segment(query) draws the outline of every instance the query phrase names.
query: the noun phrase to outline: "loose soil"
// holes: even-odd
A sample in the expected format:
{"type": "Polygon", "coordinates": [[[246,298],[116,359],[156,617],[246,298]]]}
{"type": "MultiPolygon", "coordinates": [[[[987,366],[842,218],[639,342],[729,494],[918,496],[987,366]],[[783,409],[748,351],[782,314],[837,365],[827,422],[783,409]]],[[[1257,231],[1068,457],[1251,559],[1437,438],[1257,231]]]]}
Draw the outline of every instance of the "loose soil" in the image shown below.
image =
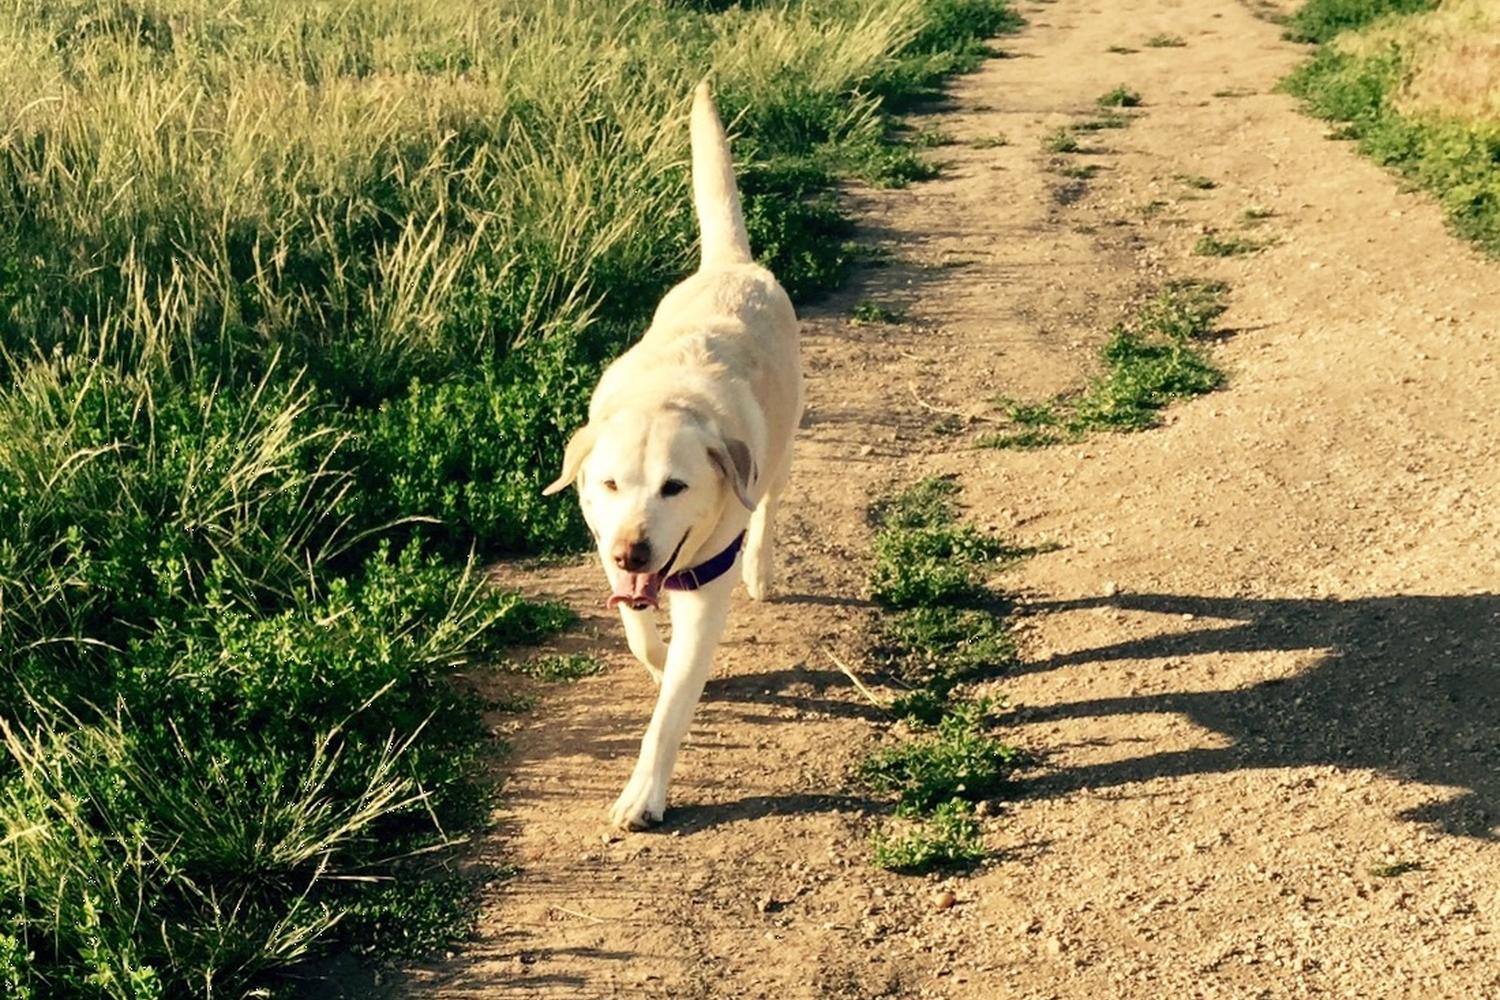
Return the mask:
{"type": "Polygon", "coordinates": [[[740,603],[678,768],[665,826],[628,837],[607,831],[604,812],[628,775],[655,691],[601,606],[605,586],[595,565],[497,571],[504,582],[564,598],[586,617],[573,643],[608,658],[606,674],[545,691],[534,713],[495,725],[511,742],[499,826],[474,857],[520,868],[487,892],[479,938],[440,964],[408,972],[394,988],[403,997],[925,997],[980,998],[1500,997],[1500,417],[1500,271],[1444,232],[1437,209],[1302,116],[1274,84],[1306,54],[1259,16],[1271,5],[1220,0],[1066,0],[1023,7],[1030,24],[920,125],[952,134],[941,178],[906,190],[850,192],[866,241],[896,255],[840,298],[803,311],[810,403],[782,528],[780,599],[740,603]],[[867,836],[884,811],[850,784],[850,762],[889,734],[881,713],[854,690],[833,659],[853,663],[875,613],[864,600],[870,499],[927,474],[957,474],[969,519],[1017,542],[1058,544],[993,581],[1015,597],[1023,664],[990,686],[1010,703],[1006,734],[1037,757],[986,825],[995,860],[963,877],[906,878],[871,868],[867,836]],[[1230,375],[1228,389],[1169,410],[1163,428],[1029,453],[976,448],[997,395],[1034,400],[1083,384],[1109,327],[1150,289],[1175,276],[1224,279],[1233,304],[1213,354],[1230,375]],[[1120,83],[1144,95],[1129,128],[1082,133],[1084,150],[1061,158],[1042,151],[1044,135],[1095,116],[1094,98],[1120,83]],[[1205,230],[1272,241],[1263,252],[1218,260],[1190,252],[1205,230]],[[863,299],[901,306],[907,323],[853,326],[848,314],[863,299]],[[1060,162],[1101,168],[1086,181],[1058,174],[1060,162]],[[1145,47],[1160,32],[1183,37],[1182,48],[1145,47]],[[1211,177],[1216,187],[1195,190],[1180,175],[1211,177]],[[942,886],[957,896],[951,909],[932,902],[942,886]]]}

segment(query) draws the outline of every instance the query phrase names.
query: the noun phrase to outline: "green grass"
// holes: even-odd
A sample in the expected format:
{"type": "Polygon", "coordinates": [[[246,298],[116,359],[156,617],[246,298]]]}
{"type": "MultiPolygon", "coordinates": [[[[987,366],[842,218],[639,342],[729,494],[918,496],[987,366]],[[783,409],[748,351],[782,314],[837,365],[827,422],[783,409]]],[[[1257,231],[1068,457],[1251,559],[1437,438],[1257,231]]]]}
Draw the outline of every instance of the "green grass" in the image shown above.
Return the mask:
{"type": "Polygon", "coordinates": [[[598,674],[606,669],[605,663],[592,654],[576,653],[572,654],[546,654],[513,665],[512,670],[523,675],[549,681],[571,681],[598,674]]]}
{"type": "Polygon", "coordinates": [[[1086,180],[1095,176],[1104,168],[1096,164],[1080,164],[1064,163],[1054,167],[1054,172],[1060,175],[1071,179],[1086,180]]]}
{"type": "MultiPolygon", "coordinates": [[[[492,555],[570,551],[587,540],[574,502],[539,498],[602,365],[641,332],[660,294],[694,266],[684,111],[693,85],[709,70],[734,132],[746,218],[756,250],[800,301],[838,285],[855,259],[834,190],[841,176],[899,185],[933,170],[897,132],[890,114],[985,56],[985,38],[1018,22],[997,0],[817,0],[796,4],[577,4],[565,0],[459,5],[420,0],[333,4],[107,1],[8,6],[0,18],[0,581],[0,695],[7,704],[0,779],[0,989],[16,999],[272,995],[291,967],[336,949],[410,958],[462,938],[474,919],[468,883],[434,877],[460,840],[487,824],[494,802],[481,764],[499,748],[461,679],[568,624],[567,611],[495,589],[477,567],[492,555]]],[[[598,667],[586,658],[533,663],[533,672],[570,677],[598,667]]],[[[494,708],[525,705],[499,691],[494,708]]]]}
{"type": "Polygon", "coordinates": [[[1082,131],[1096,131],[1118,129],[1127,127],[1131,122],[1131,118],[1126,115],[1115,113],[1108,113],[1089,119],[1074,124],[1072,128],[1082,131]]]}
{"type": "Polygon", "coordinates": [[[921,816],[954,799],[973,802],[992,797],[1001,791],[1018,759],[1018,751],[987,733],[989,708],[986,703],[969,701],[953,706],[929,731],[863,758],[858,767],[858,776],[869,788],[896,795],[896,813],[903,816],[921,816]]]}
{"type": "MultiPolygon", "coordinates": [[[[1341,33],[1364,26],[1380,16],[1410,14],[1434,7],[1428,0],[1386,0],[1359,4],[1348,0],[1313,0],[1292,19],[1288,31],[1296,39],[1323,43],[1310,60],[1288,78],[1284,85],[1315,116],[1343,123],[1339,136],[1357,141],[1361,153],[1413,180],[1436,197],[1452,230],[1495,256],[1500,254],[1500,122],[1402,110],[1397,98],[1402,80],[1412,72],[1406,48],[1394,43],[1348,50],[1335,44],[1341,33]]],[[[1395,22],[1398,39],[1401,22],[1395,22]]]]}
{"type": "Polygon", "coordinates": [[[961,799],[954,799],[937,806],[928,817],[908,822],[902,830],[894,834],[878,830],[872,837],[873,862],[880,868],[902,874],[921,874],[937,870],[961,869],[981,862],[988,854],[983,842],[981,825],[973,813],[973,804],[961,799]]]}
{"type": "Polygon", "coordinates": [[[898,307],[872,301],[863,301],[855,306],[851,313],[851,322],[855,325],[897,325],[907,321],[907,313],[898,307]]]}
{"type": "Polygon", "coordinates": [[[974,864],[987,855],[972,803],[997,795],[1019,759],[1019,752],[992,734],[993,700],[959,696],[959,687],[995,676],[1015,662],[1015,650],[1005,619],[994,610],[995,596],[982,587],[981,573],[998,559],[1022,554],[960,522],[955,504],[958,486],[951,478],[927,478],[871,505],[870,521],[877,529],[870,591],[886,612],[871,637],[871,657],[886,678],[904,691],[887,709],[917,734],[866,755],[856,766],[855,779],[866,788],[894,796],[895,823],[872,834],[873,861],[880,867],[909,874],[974,864]]]}
{"type": "Polygon", "coordinates": [[[1152,48],[1172,48],[1183,47],[1188,43],[1180,36],[1162,33],[1152,36],[1145,41],[1144,46],[1152,48]]]}
{"type": "Polygon", "coordinates": [[[978,138],[971,143],[972,148],[977,149],[987,149],[1003,147],[1009,144],[1009,140],[1005,136],[997,134],[978,138]]]}
{"type": "Polygon", "coordinates": [[[1096,101],[1097,105],[1102,108],[1108,108],[1139,107],[1143,101],[1140,93],[1124,85],[1118,85],[1100,96],[1096,101]]]}
{"type": "Polygon", "coordinates": [[[1080,149],[1080,144],[1076,135],[1070,130],[1066,128],[1059,128],[1043,136],[1041,144],[1044,151],[1055,154],[1062,154],[1076,152],[1080,149]]]}
{"type": "Polygon", "coordinates": [[[1427,11],[1437,6],[1437,0],[1310,0],[1286,22],[1285,35],[1290,40],[1309,43],[1323,43],[1331,41],[1341,32],[1359,29],[1383,17],[1427,11]]]}
{"type": "Polygon", "coordinates": [[[1222,237],[1216,234],[1209,233],[1201,237],[1194,245],[1193,252],[1200,256],[1223,257],[1238,256],[1258,252],[1266,247],[1263,242],[1235,236],[1222,237]]]}
{"type": "Polygon", "coordinates": [[[1397,862],[1376,864],[1369,867],[1368,872],[1373,877],[1384,879],[1396,878],[1414,871],[1420,871],[1424,867],[1420,862],[1399,861],[1397,862]]]}
{"type": "Polygon", "coordinates": [[[1039,404],[1002,403],[1012,428],[982,437],[980,444],[990,447],[1028,449],[1073,442],[1096,430],[1137,431],[1158,424],[1160,410],[1173,401],[1206,393],[1220,386],[1224,377],[1195,342],[1212,331],[1214,321],[1225,310],[1223,285],[1201,282],[1178,282],[1166,287],[1138,308],[1130,320],[1116,327],[1100,353],[1101,372],[1085,391],[1039,404]]]}
{"type": "Polygon", "coordinates": [[[1252,206],[1245,209],[1242,213],[1242,220],[1248,224],[1258,224],[1274,217],[1276,213],[1273,209],[1260,206],[1252,206]]]}

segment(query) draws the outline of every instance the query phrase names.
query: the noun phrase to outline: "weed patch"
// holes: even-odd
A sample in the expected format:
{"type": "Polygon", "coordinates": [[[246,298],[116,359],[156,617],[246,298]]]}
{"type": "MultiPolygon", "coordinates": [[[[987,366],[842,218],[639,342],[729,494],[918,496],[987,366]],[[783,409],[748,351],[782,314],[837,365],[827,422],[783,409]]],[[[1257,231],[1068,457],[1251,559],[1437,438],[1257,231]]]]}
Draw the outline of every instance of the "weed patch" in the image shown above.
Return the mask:
{"type": "Polygon", "coordinates": [[[865,301],[856,305],[851,314],[851,322],[855,325],[896,325],[906,322],[907,314],[900,308],[872,301],[865,301]]]}
{"type": "Polygon", "coordinates": [[[521,663],[513,664],[511,669],[526,676],[549,681],[571,681],[602,673],[606,666],[598,657],[584,653],[571,654],[549,654],[536,657],[521,663]]]}
{"type": "Polygon", "coordinates": [[[1176,179],[1187,187],[1196,190],[1211,190],[1218,187],[1218,183],[1213,179],[1203,175],[1191,174],[1177,174],[1176,179]]]}
{"type": "Polygon", "coordinates": [[[1156,425],[1160,410],[1172,401],[1206,393],[1221,385],[1224,377],[1194,342],[1211,331],[1213,322],[1224,310],[1224,286],[1206,282],[1178,282],[1162,290],[1142,305],[1128,322],[1116,327],[1099,355],[1103,371],[1084,392],[1039,404],[1001,403],[1013,428],[981,438],[982,445],[1000,448],[1036,448],[1075,441],[1094,430],[1134,431],[1156,425]]]}
{"type": "Polygon", "coordinates": [[[1140,93],[1123,85],[1118,85],[1100,96],[1096,102],[1100,108],[1112,108],[1139,107],[1143,101],[1140,93]]]}
{"type": "Polygon", "coordinates": [[[1110,113],[1094,118],[1085,120],[1072,126],[1075,130],[1084,131],[1096,131],[1126,128],[1131,122],[1130,117],[1122,114],[1110,113]]]}
{"type": "Polygon", "coordinates": [[[974,149],[986,149],[997,148],[1008,145],[1009,141],[1004,135],[993,135],[979,138],[970,143],[974,149]]]}
{"type": "Polygon", "coordinates": [[[1042,138],[1042,149],[1048,153],[1061,154],[1077,152],[1081,147],[1077,137],[1070,129],[1060,128],[1049,133],[1042,138]]]}
{"type": "Polygon", "coordinates": [[[1174,48],[1186,46],[1186,41],[1180,36],[1162,33],[1152,36],[1144,42],[1145,46],[1151,48],[1174,48]]]}
{"type": "Polygon", "coordinates": [[[868,755],[857,765],[856,779],[866,787],[895,796],[896,829],[876,831],[872,841],[874,863],[889,870],[912,873],[973,863],[985,857],[980,827],[971,803],[996,795],[1016,762],[1018,751],[989,733],[993,702],[956,696],[958,686],[996,675],[1014,661],[1014,647],[1004,620],[992,607],[996,599],[981,586],[982,567],[1021,553],[959,522],[955,505],[957,486],[951,479],[928,478],[871,505],[870,520],[877,529],[871,594],[887,611],[871,640],[871,657],[885,675],[906,690],[887,707],[918,735],[868,755]]]}
{"type": "Polygon", "coordinates": [[[981,862],[987,855],[982,836],[982,830],[971,803],[958,798],[938,805],[927,818],[908,821],[900,832],[893,834],[878,830],[872,837],[873,862],[880,868],[902,874],[920,874],[936,870],[963,868],[981,862]]]}
{"type": "Polygon", "coordinates": [[[1194,245],[1193,252],[1200,256],[1222,257],[1239,256],[1257,252],[1265,248],[1265,243],[1243,237],[1230,236],[1225,237],[1210,233],[1201,237],[1194,245]]]}

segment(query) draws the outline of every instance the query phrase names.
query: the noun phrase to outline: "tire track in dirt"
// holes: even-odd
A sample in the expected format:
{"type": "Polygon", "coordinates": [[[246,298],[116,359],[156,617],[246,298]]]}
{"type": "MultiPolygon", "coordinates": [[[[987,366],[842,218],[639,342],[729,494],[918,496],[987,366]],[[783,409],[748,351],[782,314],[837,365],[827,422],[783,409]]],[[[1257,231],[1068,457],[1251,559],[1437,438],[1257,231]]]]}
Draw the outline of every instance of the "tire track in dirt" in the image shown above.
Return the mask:
{"type": "Polygon", "coordinates": [[[852,193],[868,241],[894,248],[898,260],[804,317],[810,405],[781,532],[781,600],[740,604],[680,762],[665,829],[619,839],[605,833],[604,811],[628,773],[654,691],[600,604],[597,567],[501,573],[564,599],[590,617],[576,638],[610,658],[608,673],[549,693],[513,733],[501,827],[476,853],[521,868],[488,899],[480,939],[444,964],[411,972],[399,991],[407,996],[970,997],[1498,997],[1500,757],[1500,430],[1495,419],[1498,271],[1443,232],[1437,209],[1324,134],[1271,87],[1303,54],[1238,2],[1060,2],[1025,9],[1031,25],[978,73],[956,82],[950,107],[923,122],[954,134],[943,177],[905,191],[852,193]],[[1015,738],[1046,758],[987,831],[998,860],[954,885],[960,905],[941,913],[930,906],[931,884],[870,869],[866,838],[877,808],[848,791],[847,768],[878,726],[827,655],[847,655],[873,614],[863,601],[868,500],[922,474],[958,473],[972,520],[1024,541],[1063,544],[999,581],[1023,594],[1023,667],[994,686],[1012,702],[1015,738]],[[1222,277],[1232,285],[1229,335],[1216,349],[1230,389],[1173,410],[1160,430],[1031,453],[974,450],[975,427],[936,435],[937,409],[976,413],[996,394],[1035,399],[1081,382],[1095,348],[1130,299],[1170,276],[1222,277]],[[1123,82],[1147,101],[1130,128],[1092,134],[1079,160],[1102,166],[1085,190],[1062,197],[1041,137],[1092,112],[1094,97],[1123,82]],[[1276,243],[1256,256],[1211,260],[1190,254],[1204,227],[1237,232],[1246,207],[1274,212],[1252,234],[1276,243]],[[912,324],[853,327],[843,318],[863,298],[905,305],[912,324]],[[1179,174],[1213,177],[1218,186],[1196,197],[1179,174]],[[1182,48],[1143,47],[1158,32],[1182,36],[1182,48]],[[1371,874],[1395,863],[1420,866],[1396,878],[1371,874]]]}

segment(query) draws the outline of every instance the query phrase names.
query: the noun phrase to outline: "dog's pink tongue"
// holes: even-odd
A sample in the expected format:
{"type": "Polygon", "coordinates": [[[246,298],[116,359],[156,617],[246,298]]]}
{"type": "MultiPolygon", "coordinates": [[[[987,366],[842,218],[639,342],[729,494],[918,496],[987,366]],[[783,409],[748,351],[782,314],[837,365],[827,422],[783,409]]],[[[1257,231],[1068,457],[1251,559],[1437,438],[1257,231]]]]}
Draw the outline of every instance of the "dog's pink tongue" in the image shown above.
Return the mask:
{"type": "Polygon", "coordinates": [[[656,574],[636,573],[620,573],[617,579],[613,591],[605,604],[611,609],[624,605],[638,611],[659,607],[658,594],[661,580],[656,574]]]}

